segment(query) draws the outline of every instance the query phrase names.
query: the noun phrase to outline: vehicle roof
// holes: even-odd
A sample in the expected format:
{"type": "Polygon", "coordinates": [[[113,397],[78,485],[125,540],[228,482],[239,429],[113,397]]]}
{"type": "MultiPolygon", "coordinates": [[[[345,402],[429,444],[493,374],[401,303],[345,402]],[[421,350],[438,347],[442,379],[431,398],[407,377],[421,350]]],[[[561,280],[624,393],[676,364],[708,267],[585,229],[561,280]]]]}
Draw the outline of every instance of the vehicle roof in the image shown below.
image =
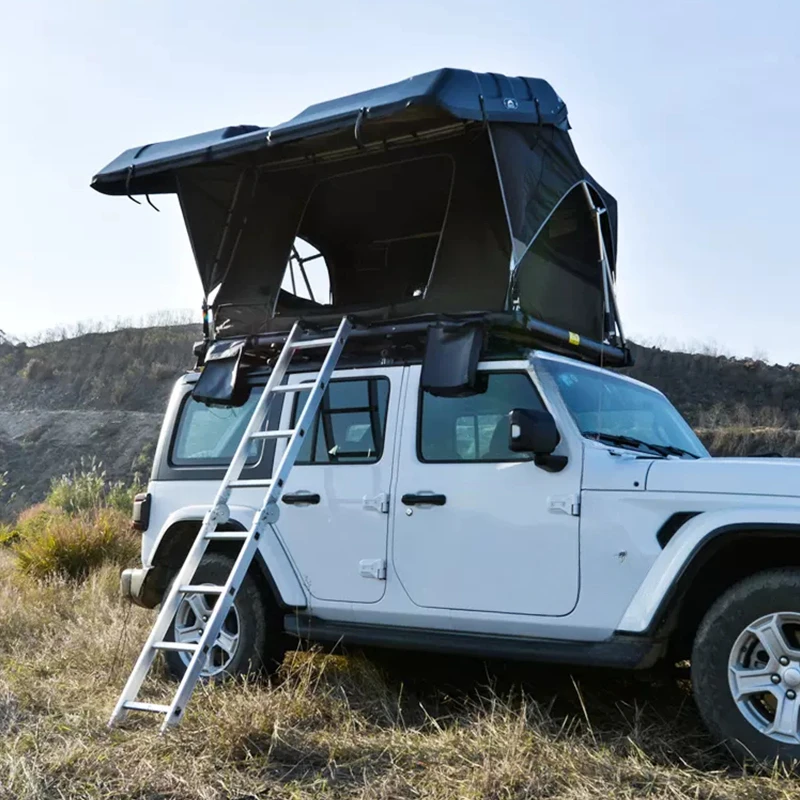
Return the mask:
{"type": "MultiPolygon", "coordinates": [[[[531,350],[528,358],[505,358],[498,360],[483,360],[479,361],[479,367],[483,369],[490,367],[497,369],[522,368],[529,366],[531,360],[551,361],[594,372],[647,389],[660,395],[665,396],[659,389],[639,380],[610,369],[593,365],[576,359],[542,350],[531,350]]],[[[199,376],[199,371],[190,371],[181,376],[179,381],[183,383],[195,383],[199,376]]],[[[340,370],[354,371],[375,369],[375,364],[341,366],[340,370]]],[[[316,366],[309,365],[308,373],[318,371],[316,366]]],[[[292,370],[301,372],[303,370],[292,370]]],[[[263,373],[258,377],[263,377],[263,373]]]]}

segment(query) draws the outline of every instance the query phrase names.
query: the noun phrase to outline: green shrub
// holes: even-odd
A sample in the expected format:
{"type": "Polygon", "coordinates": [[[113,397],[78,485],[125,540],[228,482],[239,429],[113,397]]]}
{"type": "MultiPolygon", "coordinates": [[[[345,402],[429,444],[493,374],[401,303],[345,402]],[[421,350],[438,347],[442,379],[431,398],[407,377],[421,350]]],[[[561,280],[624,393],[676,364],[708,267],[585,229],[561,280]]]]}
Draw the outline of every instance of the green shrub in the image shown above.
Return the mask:
{"type": "Polygon", "coordinates": [[[55,509],[43,504],[22,514],[16,525],[16,540],[12,546],[19,570],[37,579],[43,579],[57,576],[80,580],[84,578],[93,570],[105,563],[125,564],[133,562],[138,555],[139,541],[131,528],[127,515],[109,507],[69,514],[64,509],[55,509]]]}
{"type": "Polygon", "coordinates": [[[142,482],[140,474],[136,472],[130,484],[119,481],[109,485],[105,495],[105,501],[108,506],[121,512],[130,515],[133,505],[134,497],[139,493],[144,491],[145,487],[142,482]]]}
{"type": "Polygon", "coordinates": [[[18,532],[15,526],[4,524],[0,524],[0,547],[5,547],[14,543],[18,538],[18,532]]]}
{"type": "Polygon", "coordinates": [[[93,458],[87,461],[81,458],[80,468],[52,480],[46,503],[51,506],[73,514],[89,510],[110,507],[123,512],[130,513],[134,496],[145,489],[139,472],[134,473],[131,483],[127,484],[122,481],[111,483],[106,480],[106,473],[102,467],[102,463],[93,458]]]}
{"type": "Polygon", "coordinates": [[[97,508],[104,506],[105,485],[106,481],[105,473],[102,469],[102,464],[93,457],[86,463],[82,457],[80,470],[74,470],[70,476],[66,474],[52,480],[50,491],[46,499],[47,504],[71,513],[97,508]]]}

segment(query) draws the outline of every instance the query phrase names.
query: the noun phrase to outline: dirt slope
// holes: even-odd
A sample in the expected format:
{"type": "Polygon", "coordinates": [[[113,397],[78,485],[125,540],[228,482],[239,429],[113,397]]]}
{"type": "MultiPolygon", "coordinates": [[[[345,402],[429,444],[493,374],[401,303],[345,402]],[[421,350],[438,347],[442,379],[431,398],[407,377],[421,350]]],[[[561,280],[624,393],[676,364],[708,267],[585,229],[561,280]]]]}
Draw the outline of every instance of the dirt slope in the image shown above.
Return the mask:
{"type": "MultiPolygon", "coordinates": [[[[42,499],[52,478],[74,469],[84,459],[94,457],[103,462],[110,479],[128,479],[134,469],[145,470],[156,440],[165,405],[175,379],[193,364],[192,345],[201,335],[197,325],[121,330],[113,333],[93,334],[31,347],[0,341],[0,473],[8,472],[9,485],[0,499],[0,517],[7,517],[24,505],[42,499]],[[15,490],[16,501],[2,505],[15,490]]],[[[790,456],[800,455],[800,365],[773,366],[754,360],[685,353],[635,346],[636,365],[625,372],[666,392],[716,455],[746,455],[777,451],[790,456]]]]}

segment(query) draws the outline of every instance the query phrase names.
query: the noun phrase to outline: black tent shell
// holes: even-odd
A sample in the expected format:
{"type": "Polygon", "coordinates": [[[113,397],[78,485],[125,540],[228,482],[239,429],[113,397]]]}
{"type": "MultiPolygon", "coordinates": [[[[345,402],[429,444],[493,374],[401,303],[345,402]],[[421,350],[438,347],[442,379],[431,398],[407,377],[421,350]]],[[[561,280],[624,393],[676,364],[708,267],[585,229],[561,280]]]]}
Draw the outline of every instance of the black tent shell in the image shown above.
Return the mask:
{"type": "Polygon", "coordinates": [[[241,125],[128,150],[93,177],[93,188],[108,195],[178,194],[206,298],[210,298],[217,335],[230,336],[284,330],[298,317],[323,320],[351,312],[370,322],[485,314],[511,314],[574,345],[585,340],[613,349],[624,343],[613,296],[616,250],[616,202],[581,165],[570,140],[566,105],[545,80],[444,69],[355,95],[315,105],[288,122],[270,128],[241,125]],[[329,297],[314,297],[305,269],[309,250],[328,267],[329,297]]]}

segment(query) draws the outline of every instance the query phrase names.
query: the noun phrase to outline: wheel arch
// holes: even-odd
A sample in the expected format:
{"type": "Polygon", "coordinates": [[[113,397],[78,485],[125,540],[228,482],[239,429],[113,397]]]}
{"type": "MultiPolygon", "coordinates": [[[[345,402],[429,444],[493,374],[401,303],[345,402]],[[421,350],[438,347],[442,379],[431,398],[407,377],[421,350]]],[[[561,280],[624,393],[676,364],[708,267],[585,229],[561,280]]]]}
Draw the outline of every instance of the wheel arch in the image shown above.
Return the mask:
{"type": "MultiPolygon", "coordinates": [[[[269,534],[261,539],[271,557],[266,559],[261,547],[256,550],[251,570],[260,588],[282,609],[289,611],[306,608],[307,604],[305,594],[288,557],[272,531],[268,528],[269,534]]],[[[190,516],[173,519],[160,535],[151,559],[151,565],[166,577],[181,567],[202,523],[202,516],[190,516]]],[[[235,558],[240,551],[237,542],[213,541],[208,544],[207,552],[219,553],[235,558]]],[[[217,525],[217,530],[223,532],[247,532],[249,522],[236,517],[233,513],[227,523],[217,525]]]]}
{"type": "Polygon", "coordinates": [[[722,526],[713,530],[699,542],[683,565],[678,575],[661,598],[644,633],[650,636],[670,639],[670,651],[679,660],[687,657],[696,631],[707,611],[719,596],[736,583],[756,573],[777,567],[800,566],[800,523],[739,523],[722,526]]]}

